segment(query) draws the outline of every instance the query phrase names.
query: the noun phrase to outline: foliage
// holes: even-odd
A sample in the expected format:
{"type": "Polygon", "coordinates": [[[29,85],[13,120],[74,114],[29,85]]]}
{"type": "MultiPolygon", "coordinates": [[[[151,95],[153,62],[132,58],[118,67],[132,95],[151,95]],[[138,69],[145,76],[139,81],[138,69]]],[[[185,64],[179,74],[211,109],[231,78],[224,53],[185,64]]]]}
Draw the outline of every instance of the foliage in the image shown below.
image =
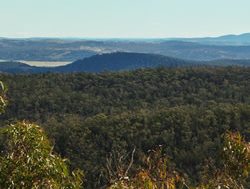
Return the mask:
{"type": "Polygon", "coordinates": [[[224,172],[231,175],[235,180],[243,180],[248,177],[250,170],[250,144],[246,142],[245,141],[242,136],[238,133],[232,133],[230,132],[225,134],[224,140],[223,153],[224,168],[224,172]]]}
{"type": "Polygon", "coordinates": [[[48,140],[43,131],[40,127],[36,125],[23,122],[21,124],[20,122],[1,130],[6,138],[6,146],[5,150],[0,158],[0,184],[1,188],[11,188],[15,189],[22,188],[51,188],[55,189],[70,188],[75,189],[80,188],[82,181],[82,173],[78,170],[70,173],[66,164],[65,160],[56,155],[52,153],[52,148],[48,140]]]}
{"type": "Polygon", "coordinates": [[[160,146],[155,150],[151,151],[149,155],[148,156],[144,158],[144,167],[139,169],[134,177],[129,179],[130,178],[123,179],[113,184],[109,189],[123,188],[144,189],[160,189],[164,188],[169,189],[183,188],[185,185],[183,178],[181,178],[177,172],[170,167],[170,163],[168,157],[164,154],[162,150],[162,146],[160,146]]]}
{"type": "Polygon", "coordinates": [[[156,189],[166,188],[169,189],[183,188],[184,186],[184,179],[169,165],[171,165],[169,160],[167,156],[162,152],[162,148],[161,146],[155,150],[150,152],[149,156],[145,159],[146,168],[141,169],[133,180],[135,187],[135,188],[156,189]]]}
{"type": "Polygon", "coordinates": [[[205,179],[205,184],[201,184],[199,188],[204,189],[208,188],[208,189],[212,188],[231,189],[244,189],[246,185],[246,181],[248,177],[250,170],[250,144],[244,140],[242,136],[238,133],[227,132],[224,136],[224,140],[222,148],[221,159],[221,163],[222,161],[221,167],[216,169],[212,174],[208,172],[206,173],[208,178],[205,179]]]}
{"type": "Polygon", "coordinates": [[[218,167],[212,172],[207,171],[202,177],[206,179],[196,187],[194,186],[189,186],[185,183],[185,179],[178,174],[173,168],[169,167],[170,164],[167,156],[162,153],[162,147],[150,152],[150,154],[145,160],[146,167],[139,169],[136,175],[132,178],[122,179],[118,181],[109,187],[109,189],[170,189],[183,188],[188,189],[192,188],[201,189],[212,189],[216,188],[225,189],[245,189],[246,184],[246,180],[250,171],[250,144],[245,141],[242,136],[238,133],[227,132],[224,136],[224,141],[222,147],[222,152],[219,157],[221,158],[221,167],[218,167]]]}
{"type": "Polygon", "coordinates": [[[132,72],[113,73],[91,74],[48,74],[26,75],[0,75],[0,80],[4,80],[8,88],[8,97],[11,102],[5,116],[7,119],[14,118],[21,120],[25,119],[37,121],[41,121],[46,120],[49,115],[55,115],[74,114],[86,117],[93,116],[99,113],[110,114],[114,114],[143,109],[155,109],[187,105],[206,106],[210,104],[223,103],[235,104],[240,103],[250,104],[250,95],[249,97],[250,85],[249,76],[250,72],[250,68],[203,68],[177,69],[153,69],[139,70],[132,72]]]}
{"type": "MultiPolygon", "coordinates": [[[[0,80],[5,81],[8,86],[8,99],[9,103],[5,114],[1,115],[0,120],[1,124],[8,123],[18,120],[27,119],[42,126],[53,141],[57,153],[69,159],[73,168],[80,168],[85,171],[86,188],[96,188],[109,184],[108,174],[105,168],[107,155],[116,150],[122,154],[129,154],[134,147],[136,147],[133,165],[130,170],[129,178],[133,178],[134,174],[142,165],[141,157],[147,155],[147,151],[158,145],[163,145],[165,154],[172,159],[170,166],[175,166],[179,172],[189,175],[191,184],[197,185],[203,176],[204,159],[212,159],[217,165],[223,141],[220,136],[228,130],[239,131],[246,140],[250,141],[250,82],[249,78],[250,69],[233,67],[223,68],[213,68],[199,67],[201,68],[177,69],[162,69],[164,68],[137,70],[132,72],[89,74],[85,73],[20,75],[0,75],[0,80]]],[[[221,166],[215,165],[215,169],[221,166]]],[[[247,182],[244,186],[250,186],[247,182]]]]}

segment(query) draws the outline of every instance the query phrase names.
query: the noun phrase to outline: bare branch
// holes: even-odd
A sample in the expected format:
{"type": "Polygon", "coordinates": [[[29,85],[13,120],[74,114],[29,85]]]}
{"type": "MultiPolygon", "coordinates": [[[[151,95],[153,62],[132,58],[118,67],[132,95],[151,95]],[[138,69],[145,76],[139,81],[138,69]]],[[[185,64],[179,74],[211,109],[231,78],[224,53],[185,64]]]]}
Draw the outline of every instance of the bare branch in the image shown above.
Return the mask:
{"type": "Polygon", "coordinates": [[[134,148],[132,152],[131,159],[128,167],[126,171],[125,172],[124,176],[127,176],[129,169],[132,167],[134,159],[134,154],[136,150],[136,148],[134,148]]]}

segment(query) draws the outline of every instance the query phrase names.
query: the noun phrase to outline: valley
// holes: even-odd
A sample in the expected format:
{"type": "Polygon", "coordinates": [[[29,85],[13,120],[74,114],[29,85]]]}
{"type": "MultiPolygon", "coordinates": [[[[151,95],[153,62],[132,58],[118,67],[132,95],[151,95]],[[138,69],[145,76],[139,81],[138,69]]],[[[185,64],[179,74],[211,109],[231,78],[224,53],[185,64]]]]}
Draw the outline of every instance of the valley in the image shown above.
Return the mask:
{"type": "Polygon", "coordinates": [[[2,0],[0,6],[0,185],[0,189],[250,189],[250,0],[211,0],[207,1],[185,0],[64,0],[2,0]]]}
{"type": "Polygon", "coordinates": [[[145,39],[90,39],[78,38],[74,39],[60,38],[38,38],[18,39],[0,38],[0,59],[18,61],[18,60],[33,61],[42,61],[49,62],[47,61],[58,62],[71,62],[89,57],[94,55],[101,54],[119,52],[130,52],[139,53],[156,54],[178,58],[182,59],[204,61],[223,59],[250,59],[250,37],[246,33],[238,36],[223,36],[216,38],[181,38],[145,39]]]}
{"type": "Polygon", "coordinates": [[[199,181],[203,174],[202,170],[206,165],[205,161],[209,158],[215,160],[220,155],[219,151],[222,144],[221,135],[228,130],[240,132],[246,140],[250,140],[249,130],[250,116],[250,68],[240,67],[195,67],[185,68],[151,68],[120,72],[92,73],[77,73],[17,74],[0,74],[0,80],[5,82],[8,87],[7,95],[9,103],[5,113],[0,118],[0,124],[4,125],[21,120],[28,120],[42,126],[55,146],[55,151],[62,156],[70,160],[72,168],[79,168],[84,170],[86,182],[84,184],[86,188],[99,188],[109,183],[109,175],[106,169],[106,159],[109,153],[118,154],[128,154],[136,147],[135,159],[129,175],[133,176],[133,171],[142,164],[142,157],[147,154],[149,149],[154,149],[161,144],[164,148],[164,152],[171,158],[171,163],[179,172],[189,175],[189,181],[194,184],[199,181]]]}

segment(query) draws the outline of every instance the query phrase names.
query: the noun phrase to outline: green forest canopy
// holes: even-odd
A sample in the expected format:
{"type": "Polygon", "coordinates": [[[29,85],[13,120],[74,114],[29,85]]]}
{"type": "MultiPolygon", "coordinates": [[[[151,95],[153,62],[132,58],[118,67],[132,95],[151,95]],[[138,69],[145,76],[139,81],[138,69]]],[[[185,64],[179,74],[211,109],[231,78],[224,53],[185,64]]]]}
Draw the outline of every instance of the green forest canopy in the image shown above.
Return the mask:
{"type": "Polygon", "coordinates": [[[250,69],[234,67],[222,68],[213,68],[199,67],[201,68],[155,69],[147,69],[130,72],[91,74],[55,74],[15,75],[1,74],[0,79],[4,81],[8,87],[8,97],[9,105],[1,119],[2,124],[25,119],[32,121],[43,126],[55,144],[55,150],[64,157],[71,159],[71,168],[80,168],[85,171],[87,182],[86,187],[93,188],[104,185],[108,182],[105,166],[108,153],[114,153],[128,154],[136,146],[135,160],[131,171],[137,169],[142,163],[140,157],[150,149],[154,149],[158,145],[164,145],[164,151],[170,158],[173,166],[179,171],[189,175],[192,183],[196,183],[201,179],[205,160],[210,158],[215,160],[222,143],[221,136],[226,130],[239,131],[249,142],[250,136],[250,69]]]}

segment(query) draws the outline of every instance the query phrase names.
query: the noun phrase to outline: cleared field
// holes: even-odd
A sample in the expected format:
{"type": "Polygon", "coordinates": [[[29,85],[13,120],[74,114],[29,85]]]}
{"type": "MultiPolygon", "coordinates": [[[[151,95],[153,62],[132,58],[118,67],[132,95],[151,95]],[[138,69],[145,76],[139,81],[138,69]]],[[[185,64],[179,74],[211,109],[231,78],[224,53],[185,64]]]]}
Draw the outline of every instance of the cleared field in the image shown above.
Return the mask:
{"type": "MultiPolygon", "coordinates": [[[[19,60],[15,60],[15,62],[21,62],[32,66],[45,67],[53,67],[65,65],[70,63],[72,62],[58,61],[31,61],[19,60]]],[[[10,60],[0,60],[0,62],[7,62],[10,60]]]]}
{"type": "Polygon", "coordinates": [[[55,61],[57,62],[47,61],[19,61],[25,63],[32,66],[47,67],[53,67],[65,65],[70,63],[72,62],[65,62],[57,61],[59,62],[55,61]]]}

